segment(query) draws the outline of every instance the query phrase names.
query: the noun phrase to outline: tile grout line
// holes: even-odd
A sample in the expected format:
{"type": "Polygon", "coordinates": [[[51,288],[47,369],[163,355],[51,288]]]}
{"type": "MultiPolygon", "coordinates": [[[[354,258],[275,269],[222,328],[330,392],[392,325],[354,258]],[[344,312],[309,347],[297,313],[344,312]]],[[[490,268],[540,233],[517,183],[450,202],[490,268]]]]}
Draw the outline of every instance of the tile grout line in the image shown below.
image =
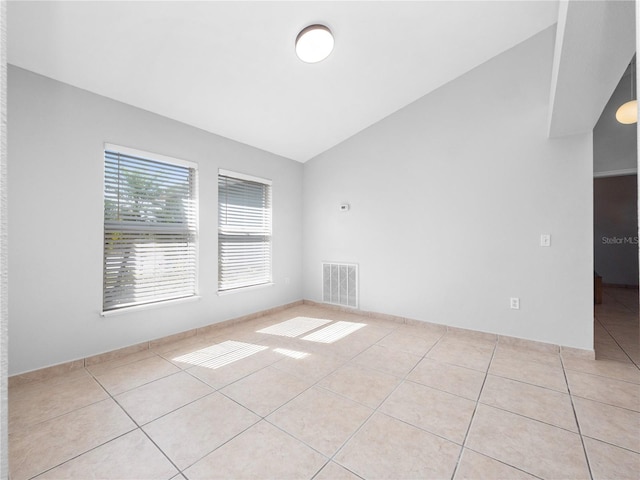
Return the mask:
{"type": "MultiPolygon", "coordinates": [[[[615,408],[631,412],[635,414],[640,414],[640,410],[634,410],[630,408],[601,401],[602,400],[596,400],[576,394],[570,394],[571,397],[579,398],[585,400],[602,405],[606,405],[606,406],[615,408]]],[[[629,385],[633,385],[640,389],[640,385],[632,384],[629,385]]]]}
{"type": "Polygon", "coordinates": [[[530,472],[526,471],[521,468],[511,465],[503,461],[481,452],[469,447],[464,447],[465,449],[473,452],[477,454],[488,458],[512,469],[517,470],[527,475],[537,479],[544,480],[544,477],[541,477],[530,472]]]}
{"type": "Polygon", "coordinates": [[[585,434],[583,434],[584,437],[595,441],[601,443],[632,453],[638,456],[640,456],[640,449],[638,451],[628,448],[630,447],[623,446],[613,443],[611,443],[611,441],[604,440],[599,438],[585,434]]]}
{"type": "MultiPolygon", "coordinates": [[[[638,375],[638,381],[632,381],[620,378],[620,377],[610,375],[606,375],[601,373],[593,373],[593,371],[587,371],[569,367],[564,367],[567,371],[571,372],[584,375],[589,375],[595,377],[617,381],[625,383],[631,385],[640,386],[640,375],[638,375]]],[[[630,364],[620,362],[613,360],[608,360],[624,366],[628,366],[630,364]]],[[[630,365],[635,374],[636,367],[635,365],[630,365]]]]}
{"type": "Polygon", "coordinates": [[[365,478],[352,471],[352,470],[330,459],[309,479],[312,480],[316,479],[318,475],[322,472],[325,467],[330,464],[333,463],[339,467],[347,471],[357,478],[362,480],[366,480],[365,478]]]}
{"type": "MultiPolygon", "coordinates": [[[[114,397],[128,393],[139,388],[144,387],[151,384],[155,382],[178,374],[182,372],[182,369],[181,371],[169,373],[160,377],[147,381],[141,384],[114,394],[107,392],[110,395],[114,397]]],[[[94,379],[99,383],[102,388],[106,389],[95,376],[94,379]]]]}
{"type": "MultiPolygon", "coordinates": [[[[501,407],[481,402],[477,402],[481,405],[503,412],[535,422],[540,424],[549,426],[573,434],[578,434],[578,432],[569,429],[558,425],[554,424],[516,412],[511,411],[501,407]]],[[[482,455],[489,456],[484,454],[482,455]]]]}
{"type": "Polygon", "coordinates": [[[117,436],[91,448],[76,455],[56,465],[49,467],[42,471],[28,478],[32,480],[40,476],[76,459],[84,455],[110,443],[131,433],[137,430],[139,428],[135,428],[117,436]]]}
{"type": "Polygon", "coordinates": [[[536,387],[543,389],[546,391],[559,394],[568,395],[568,391],[562,391],[546,386],[541,385],[536,383],[531,383],[523,380],[501,375],[495,373],[491,373],[492,376],[495,377],[515,382],[525,385],[529,386],[536,387]]]}
{"type": "MultiPolygon", "coordinates": [[[[633,365],[640,369],[640,365],[637,364],[630,356],[627,352],[626,349],[621,346],[616,339],[605,325],[599,318],[602,314],[595,312],[594,308],[594,316],[596,320],[629,359],[633,365]]],[[[622,305],[627,312],[622,313],[621,315],[625,316],[628,314],[633,315],[637,318],[638,313],[621,301],[614,295],[610,295],[613,301],[618,304],[622,305]]],[[[637,305],[639,300],[637,295],[634,295],[633,303],[637,305]]],[[[606,314],[603,315],[607,316],[606,314]]]]}
{"type": "Polygon", "coordinates": [[[129,355],[135,355],[139,353],[145,352],[149,352],[150,354],[142,358],[134,360],[128,361],[124,363],[108,368],[101,373],[94,373],[91,369],[96,367],[121,360],[127,356],[121,358],[95,364],[88,366],[82,367],[93,376],[100,376],[109,371],[114,370],[118,368],[132,365],[138,362],[152,358],[155,356],[159,356],[156,351],[150,350],[143,350],[145,351],[133,353],[129,355]]]}
{"type": "Polygon", "coordinates": [[[561,360],[563,373],[567,387],[576,424],[583,451],[589,474],[590,479],[593,480],[593,474],[587,452],[586,447],[582,433],[580,424],[574,404],[573,397],[564,365],[564,362],[561,355],[561,360]]]}
{"type": "Polygon", "coordinates": [[[627,352],[620,344],[605,325],[597,318],[597,315],[594,315],[596,320],[600,325],[607,333],[620,349],[636,368],[640,370],[640,366],[637,365],[627,352]]]}
{"type": "MultiPolygon", "coordinates": [[[[58,419],[64,416],[84,408],[94,405],[103,401],[107,400],[109,398],[102,398],[102,399],[89,403],[73,409],[53,416],[33,423],[23,425],[19,427],[14,427],[15,430],[9,433],[9,435],[12,435],[28,428],[32,428],[52,420],[58,419]]],[[[98,386],[102,387],[101,385],[98,386]]]]}
{"type": "Polygon", "coordinates": [[[409,421],[398,418],[388,413],[381,411],[376,412],[398,422],[430,435],[438,438],[455,445],[461,447],[463,446],[462,443],[451,439],[451,438],[443,436],[443,434],[436,433],[421,426],[418,426],[411,423],[409,421]]]}
{"type": "Polygon", "coordinates": [[[188,469],[195,465],[202,460],[212,453],[216,451],[233,440],[246,432],[255,426],[264,419],[260,418],[225,441],[190,464],[181,470],[179,468],[179,473],[182,474],[188,469]]]}
{"type": "MultiPolygon", "coordinates": [[[[124,408],[115,398],[99,381],[90,371],[89,373],[94,379],[105,391],[113,401],[134,424],[137,428],[131,431],[139,430],[158,450],[170,463],[176,470],[180,475],[182,471],[164,451],[147,433],[138,423],[124,408]]],[[[104,442],[106,444],[116,439],[112,439],[108,442],[104,442]]],[[[169,376],[162,377],[160,378],[165,378],[169,376]]],[[[173,374],[179,373],[178,371],[173,374]]],[[[171,478],[176,477],[173,475],[171,478]]]]}
{"type": "MultiPolygon", "coordinates": [[[[442,339],[446,335],[445,331],[432,346],[427,349],[427,350],[416,363],[400,380],[400,381],[378,405],[372,412],[351,435],[347,437],[347,438],[334,453],[329,460],[334,462],[334,458],[340,453],[341,453],[348,444],[364,427],[376,413],[389,416],[380,410],[380,408],[393,393],[403,384],[406,379],[417,366],[420,363],[425,359],[428,354],[442,339]]],[[[347,468],[336,461],[336,463],[344,468],[347,468]]],[[[393,332],[391,332],[383,338],[384,338],[393,332]]],[[[369,347],[377,344],[377,342],[369,347]]],[[[415,428],[418,427],[411,425],[415,428]]]]}
{"type": "Polygon", "coordinates": [[[495,354],[498,344],[497,339],[493,348],[491,357],[486,369],[483,381],[475,403],[474,409],[462,442],[459,454],[453,471],[451,476],[451,480],[453,480],[458,470],[469,434],[480,402],[480,398],[486,382],[495,354]]]}

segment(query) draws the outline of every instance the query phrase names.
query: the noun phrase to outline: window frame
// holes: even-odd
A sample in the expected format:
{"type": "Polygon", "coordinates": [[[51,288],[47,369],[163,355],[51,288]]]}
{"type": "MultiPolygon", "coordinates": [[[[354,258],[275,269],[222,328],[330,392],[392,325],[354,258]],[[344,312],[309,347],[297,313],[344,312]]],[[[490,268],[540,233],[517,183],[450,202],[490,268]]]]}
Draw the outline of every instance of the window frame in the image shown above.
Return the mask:
{"type": "MultiPolygon", "coordinates": [[[[217,195],[218,217],[217,234],[218,244],[217,248],[218,260],[218,268],[217,291],[218,295],[226,295],[239,292],[266,287],[273,285],[273,184],[272,180],[256,176],[220,168],[218,169],[217,182],[218,188],[217,195]],[[249,283],[242,285],[224,288],[221,288],[221,236],[225,234],[222,230],[220,211],[221,207],[220,198],[220,190],[219,186],[221,177],[227,177],[243,181],[262,184],[268,188],[268,202],[269,208],[268,219],[269,223],[268,234],[269,243],[268,254],[268,268],[269,266],[268,280],[258,283],[249,283]]],[[[245,228],[236,232],[248,235],[252,235],[245,228]]],[[[264,236],[264,233],[254,233],[254,235],[260,235],[264,236]]]]}
{"type": "MultiPolygon", "coordinates": [[[[161,307],[167,305],[186,302],[199,299],[199,186],[199,174],[198,163],[169,156],[109,143],[104,143],[102,154],[103,180],[102,202],[103,214],[102,272],[103,278],[101,316],[108,316],[145,309],[161,307]],[[106,275],[107,243],[106,236],[108,231],[112,231],[114,225],[118,221],[108,221],[106,210],[107,188],[107,152],[112,152],[139,159],[189,169],[190,181],[191,185],[189,202],[194,210],[190,218],[193,222],[193,227],[188,226],[184,231],[188,237],[193,239],[193,246],[185,248],[185,256],[190,257],[188,250],[193,247],[192,264],[190,260],[188,268],[193,269],[193,287],[191,293],[185,295],[180,293],[175,296],[152,299],[147,299],[137,302],[128,303],[122,306],[114,305],[109,308],[106,304],[106,275]]],[[[153,233],[167,234],[181,231],[174,225],[166,225],[152,226],[147,222],[138,222],[132,221],[128,224],[123,223],[123,231],[144,234],[153,233]],[[136,222],[140,227],[136,232],[136,222]]]]}

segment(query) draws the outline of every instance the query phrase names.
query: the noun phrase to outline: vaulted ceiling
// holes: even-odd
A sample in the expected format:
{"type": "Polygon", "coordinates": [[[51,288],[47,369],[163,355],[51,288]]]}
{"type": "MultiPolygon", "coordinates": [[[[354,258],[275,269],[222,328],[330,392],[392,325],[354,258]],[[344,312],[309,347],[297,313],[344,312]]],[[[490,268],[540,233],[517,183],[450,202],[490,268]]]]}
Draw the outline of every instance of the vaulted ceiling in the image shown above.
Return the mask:
{"type": "MultiPolygon", "coordinates": [[[[568,59],[576,57],[571,49],[579,50],[581,30],[566,20],[574,18],[555,1],[480,1],[268,2],[165,2],[99,2],[11,2],[8,8],[8,62],[51,78],[298,161],[304,162],[475,67],[558,22],[560,10],[563,43],[556,59],[550,125],[561,110],[576,68],[568,59]],[[305,25],[324,22],[334,33],[336,45],[331,57],[317,64],[305,64],[296,57],[293,44],[297,34],[305,25]]],[[[608,99],[630,57],[622,62],[615,82],[599,81],[599,89],[608,99]]]]}

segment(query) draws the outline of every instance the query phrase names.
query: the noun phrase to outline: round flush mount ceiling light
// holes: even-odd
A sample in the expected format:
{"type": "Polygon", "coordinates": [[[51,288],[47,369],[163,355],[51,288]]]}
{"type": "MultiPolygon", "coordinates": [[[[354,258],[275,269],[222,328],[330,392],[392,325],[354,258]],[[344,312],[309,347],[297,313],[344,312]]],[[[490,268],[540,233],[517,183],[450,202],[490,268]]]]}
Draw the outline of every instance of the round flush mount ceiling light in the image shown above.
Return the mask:
{"type": "Polygon", "coordinates": [[[296,54],[303,62],[310,63],[317,63],[327,58],[332,51],[334,46],[334,39],[330,29],[323,25],[315,24],[304,28],[298,35],[295,42],[296,54]]]}

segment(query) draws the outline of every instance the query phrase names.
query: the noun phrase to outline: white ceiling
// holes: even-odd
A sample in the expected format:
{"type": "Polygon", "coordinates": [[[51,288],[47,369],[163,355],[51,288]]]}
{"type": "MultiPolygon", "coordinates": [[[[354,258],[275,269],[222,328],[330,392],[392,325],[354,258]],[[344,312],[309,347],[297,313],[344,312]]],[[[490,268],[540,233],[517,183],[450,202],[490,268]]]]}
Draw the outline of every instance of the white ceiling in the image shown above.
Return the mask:
{"type": "Polygon", "coordinates": [[[8,59],[11,64],[277,154],[304,162],[424,95],[557,22],[559,4],[555,1],[316,2],[55,2],[12,2],[8,6],[8,59]],[[330,58],[317,64],[305,64],[296,58],[293,40],[301,28],[313,23],[324,23],[334,31],[336,46],[330,58]]]}

